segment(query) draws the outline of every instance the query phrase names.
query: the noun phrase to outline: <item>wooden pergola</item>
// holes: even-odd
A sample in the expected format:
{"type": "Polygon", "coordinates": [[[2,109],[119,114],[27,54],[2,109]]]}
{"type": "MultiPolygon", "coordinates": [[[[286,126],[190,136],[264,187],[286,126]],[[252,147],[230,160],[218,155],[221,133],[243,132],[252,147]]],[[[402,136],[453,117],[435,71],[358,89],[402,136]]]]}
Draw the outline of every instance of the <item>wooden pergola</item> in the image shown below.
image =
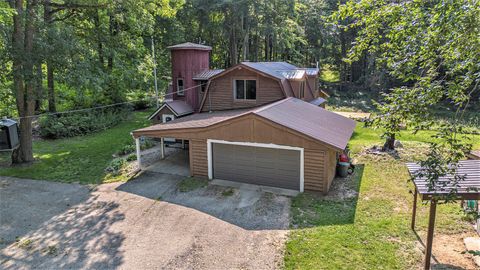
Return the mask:
{"type": "MultiPolygon", "coordinates": [[[[456,174],[465,177],[454,184],[452,175],[447,175],[440,178],[435,188],[433,189],[429,187],[428,181],[424,178],[414,178],[413,181],[415,186],[412,216],[411,226],[412,230],[415,230],[415,223],[417,203],[417,196],[423,201],[430,201],[430,208],[425,257],[425,265],[424,269],[428,270],[430,268],[434,230],[437,202],[448,197],[450,194],[454,194],[453,200],[480,200],[480,160],[466,160],[459,162],[456,174]],[[453,193],[454,189],[457,190],[453,193]]],[[[406,163],[407,167],[412,178],[422,167],[416,163],[406,163]]]]}

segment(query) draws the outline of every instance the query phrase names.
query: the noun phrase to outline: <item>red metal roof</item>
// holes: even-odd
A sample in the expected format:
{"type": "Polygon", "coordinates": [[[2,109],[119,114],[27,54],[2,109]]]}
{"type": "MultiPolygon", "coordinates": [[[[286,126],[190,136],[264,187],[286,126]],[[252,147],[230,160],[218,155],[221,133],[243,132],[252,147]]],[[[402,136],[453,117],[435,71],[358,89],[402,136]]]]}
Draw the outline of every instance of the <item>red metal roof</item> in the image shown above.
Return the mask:
{"type": "Polygon", "coordinates": [[[201,128],[207,127],[222,122],[251,113],[278,124],[308,136],[316,140],[320,141],[340,150],[345,149],[355,127],[355,121],[352,120],[309,103],[295,98],[288,98],[283,100],[257,108],[214,112],[210,113],[199,113],[176,119],[167,123],[155,125],[134,131],[134,136],[141,136],[142,132],[161,131],[178,129],[201,128]]]}
{"type": "Polygon", "coordinates": [[[256,114],[281,125],[306,135],[312,138],[330,145],[339,149],[345,149],[356,125],[355,121],[324,109],[315,105],[309,103],[295,98],[289,98],[275,103],[270,106],[268,105],[255,111],[256,114]]]}
{"type": "Polygon", "coordinates": [[[210,126],[224,121],[230,119],[243,115],[252,111],[251,107],[250,109],[246,109],[232,110],[212,112],[198,113],[178,118],[168,122],[154,125],[134,131],[134,133],[137,133],[141,136],[142,131],[159,131],[180,129],[193,128],[202,128],[210,126]]]}
{"type": "Polygon", "coordinates": [[[166,48],[173,50],[180,49],[184,49],[203,50],[211,50],[213,49],[209,46],[199,44],[188,42],[184,43],[180,43],[182,44],[173,45],[166,48]]]}

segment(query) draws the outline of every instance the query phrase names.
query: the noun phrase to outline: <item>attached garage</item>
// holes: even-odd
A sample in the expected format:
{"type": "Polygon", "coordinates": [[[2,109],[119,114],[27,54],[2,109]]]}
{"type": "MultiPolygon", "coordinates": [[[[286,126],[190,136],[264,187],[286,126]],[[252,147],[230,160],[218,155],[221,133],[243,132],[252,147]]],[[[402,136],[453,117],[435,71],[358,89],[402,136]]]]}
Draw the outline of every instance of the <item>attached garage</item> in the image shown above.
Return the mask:
{"type": "Polygon", "coordinates": [[[208,140],[209,150],[208,154],[209,162],[209,178],[227,180],[245,183],[296,190],[303,192],[303,149],[301,148],[254,143],[229,142],[214,140],[208,140]]]}
{"type": "Polygon", "coordinates": [[[327,192],[334,177],[338,153],[344,150],[356,125],[354,121],[306,102],[291,97],[277,102],[257,108],[192,114],[169,122],[134,131],[133,135],[136,139],[141,136],[154,137],[172,137],[189,141],[190,174],[194,176],[290,189],[300,191],[327,192]]]}

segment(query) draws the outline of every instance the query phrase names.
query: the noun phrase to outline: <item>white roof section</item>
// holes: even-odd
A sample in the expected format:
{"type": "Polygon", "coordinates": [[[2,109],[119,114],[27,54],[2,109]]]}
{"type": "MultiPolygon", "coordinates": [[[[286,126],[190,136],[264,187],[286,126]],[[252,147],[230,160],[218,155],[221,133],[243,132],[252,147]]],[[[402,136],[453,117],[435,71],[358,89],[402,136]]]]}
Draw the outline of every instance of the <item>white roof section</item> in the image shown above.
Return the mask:
{"type": "Polygon", "coordinates": [[[318,68],[300,68],[286,62],[242,62],[242,64],[251,68],[272,76],[281,80],[285,79],[290,80],[297,80],[303,78],[306,74],[310,76],[318,74],[318,68]]]}
{"type": "Polygon", "coordinates": [[[203,50],[208,50],[208,51],[212,50],[212,47],[200,44],[199,44],[188,42],[184,43],[182,43],[180,44],[174,45],[167,47],[168,49],[173,50],[182,49],[203,50]]]}

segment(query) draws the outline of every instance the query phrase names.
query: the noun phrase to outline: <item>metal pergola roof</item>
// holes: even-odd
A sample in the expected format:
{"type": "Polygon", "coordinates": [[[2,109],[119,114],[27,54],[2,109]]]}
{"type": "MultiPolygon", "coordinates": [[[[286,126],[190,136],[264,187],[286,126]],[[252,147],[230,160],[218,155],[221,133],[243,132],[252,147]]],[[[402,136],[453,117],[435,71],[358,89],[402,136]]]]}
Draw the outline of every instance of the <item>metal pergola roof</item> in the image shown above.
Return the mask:
{"type": "MultiPolygon", "coordinates": [[[[417,178],[413,180],[416,189],[422,200],[429,200],[435,197],[440,198],[447,195],[452,192],[452,189],[456,189],[455,195],[458,199],[471,200],[480,200],[480,160],[463,160],[458,163],[456,174],[465,178],[457,182],[455,187],[452,182],[454,176],[448,175],[439,178],[434,189],[429,188],[429,184],[426,178],[417,178]],[[445,186],[441,185],[445,183],[445,186]]],[[[417,163],[406,163],[407,167],[412,177],[416,174],[417,171],[421,169],[420,165],[417,163]]]]}
{"type": "Polygon", "coordinates": [[[429,200],[430,204],[429,223],[428,227],[426,248],[425,255],[425,265],[424,269],[430,269],[432,248],[436,211],[437,201],[446,198],[450,195],[450,199],[461,200],[480,200],[480,160],[467,160],[459,162],[455,173],[463,178],[458,181],[454,181],[454,175],[448,175],[439,178],[434,187],[430,185],[426,178],[422,177],[414,177],[418,171],[423,168],[417,163],[408,163],[406,164],[415,186],[413,206],[411,228],[415,231],[415,223],[417,203],[417,197],[419,197],[423,200],[429,200]]]}

